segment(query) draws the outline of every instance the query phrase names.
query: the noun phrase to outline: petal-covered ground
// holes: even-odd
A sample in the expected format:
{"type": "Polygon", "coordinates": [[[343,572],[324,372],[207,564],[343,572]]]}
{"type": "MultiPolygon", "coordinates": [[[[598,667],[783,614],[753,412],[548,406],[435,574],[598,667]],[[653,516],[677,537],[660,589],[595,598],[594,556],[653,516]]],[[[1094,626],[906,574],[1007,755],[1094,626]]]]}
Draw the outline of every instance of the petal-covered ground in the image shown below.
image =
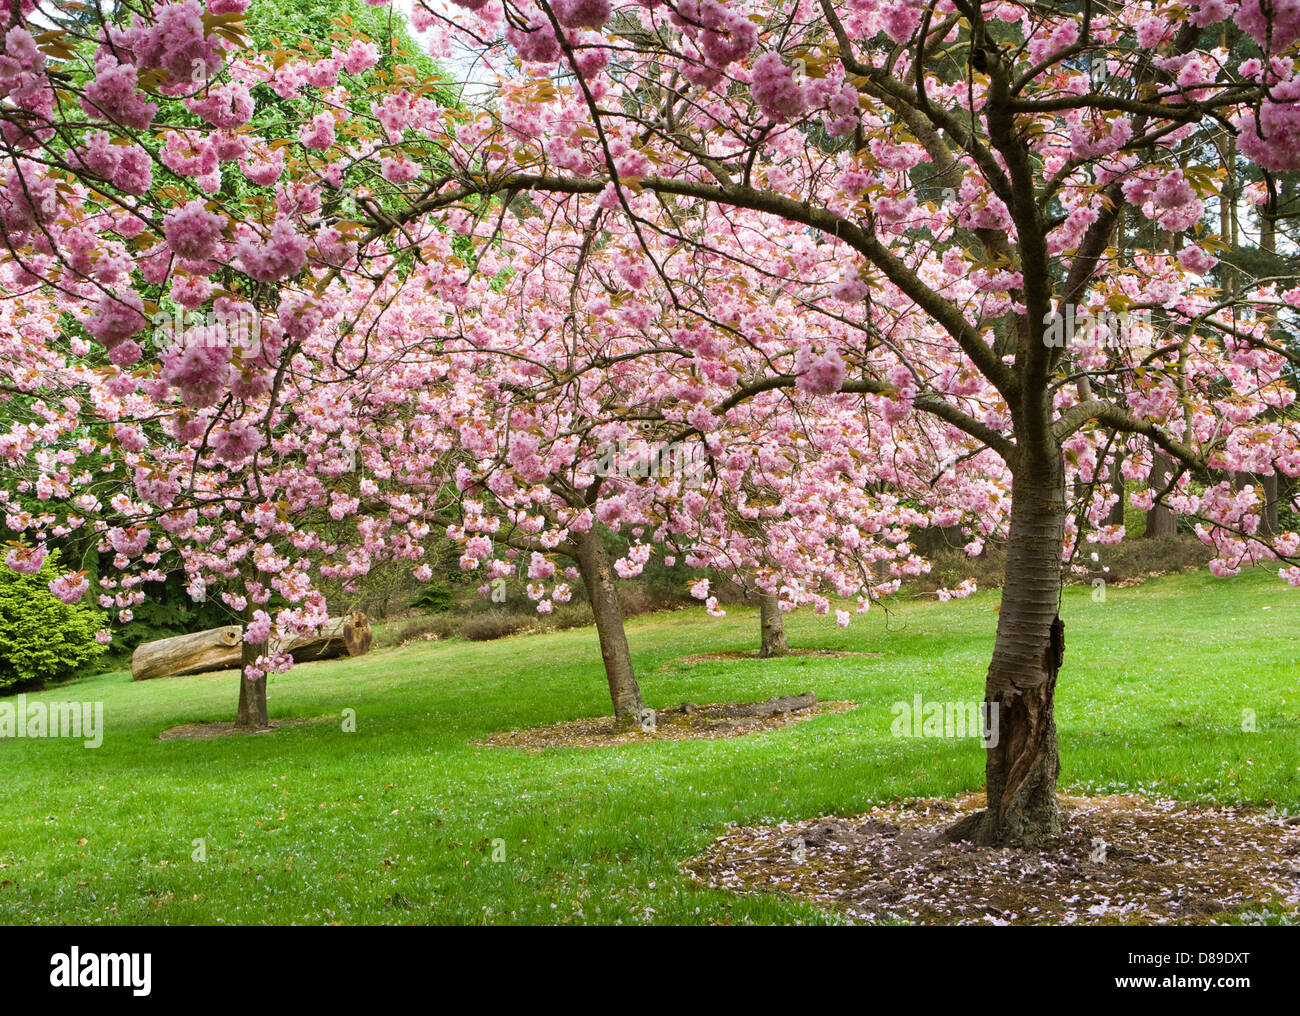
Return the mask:
{"type": "Polygon", "coordinates": [[[1037,850],[991,848],[942,841],[939,834],[957,820],[984,807],[983,795],[968,795],[952,801],[926,800],[890,804],[853,818],[823,818],[803,823],[735,829],[683,866],[700,884],[740,892],[779,892],[832,908],[861,923],[994,924],[1199,924],[1212,922],[1219,913],[1268,905],[1293,913],[1300,908],[1300,823],[1257,811],[1195,806],[1169,800],[1133,796],[1061,797],[1063,833],[1037,850]]]}
{"type": "Polygon", "coordinates": [[[763,710],[780,700],[773,699],[765,703],[724,703],[697,705],[688,702],[676,707],[657,711],[653,729],[632,728],[619,730],[613,717],[586,718],[526,729],[497,732],[477,743],[488,746],[522,748],[536,751],[548,748],[573,747],[592,748],[663,740],[714,739],[735,737],[760,731],[783,728],[828,712],[843,712],[853,708],[855,703],[845,701],[815,702],[806,707],[763,710]]]}

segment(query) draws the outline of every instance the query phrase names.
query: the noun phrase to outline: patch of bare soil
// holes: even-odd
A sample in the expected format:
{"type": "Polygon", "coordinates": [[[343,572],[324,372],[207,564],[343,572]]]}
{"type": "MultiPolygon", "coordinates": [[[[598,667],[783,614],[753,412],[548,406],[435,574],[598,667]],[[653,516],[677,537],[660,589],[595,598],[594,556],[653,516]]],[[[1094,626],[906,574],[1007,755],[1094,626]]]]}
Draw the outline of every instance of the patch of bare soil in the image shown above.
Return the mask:
{"type": "Polygon", "coordinates": [[[699,884],[739,892],[778,891],[826,906],[862,923],[901,922],[932,924],[1206,924],[1221,920],[1225,912],[1271,903],[1295,913],[1300,907],[1300,825],[1251,810],[1196,806],[1176,801],[1129,796],[1061,797],[1063,833],[1035,851],[941,842],[938,834],[957,820],[984,807],[982,793],[950,801],[924,800],[887,805],[853,818],[823,818],[804,823],[732,830],[683,867],[699,884]]]}
{"type": "Polygon", "coordinates": [[[310,718],[293,718],[272,721],[267,727],[254,728],[246,727],[237,727],[231,722],[212,722],[183,724],[166,729],[157,736],[157,740],[164,741],[179,739],[210,739],[229,736],[251,735],[272,733],[279,729],[322,722],[336,718],[328,716],[310,718]]]}
{"type": "Polygon", "coordinates": [[[704,662],[717,662],[766,659],[778,660],[793,657],[843,658],[851,657],[882,658],[883,653],[832,650],[822,649],[791,649],[783,657],[761,657],[757,650],[744,652],[738,651],[719,652],[698,654],[686,657],[673,663],[692,664],[704,662]]]}
{"type": "Polygon", "coordinates": [[[848,711],[856,703],[845,701],[817,702],[812,692],[804,695],[776,698],[759,703],[723,703],[702,705],[686,702],[679,706],[656,711],[652,730],[643,725],[620,730],[612,716],[568,721],[546,726],[496,733],[476,743],[486,746],[522,748],[535,751],[561,747],[593,748],[650,742],[658,740],[719,739],[786,727],[824,713],[848,711]]]}

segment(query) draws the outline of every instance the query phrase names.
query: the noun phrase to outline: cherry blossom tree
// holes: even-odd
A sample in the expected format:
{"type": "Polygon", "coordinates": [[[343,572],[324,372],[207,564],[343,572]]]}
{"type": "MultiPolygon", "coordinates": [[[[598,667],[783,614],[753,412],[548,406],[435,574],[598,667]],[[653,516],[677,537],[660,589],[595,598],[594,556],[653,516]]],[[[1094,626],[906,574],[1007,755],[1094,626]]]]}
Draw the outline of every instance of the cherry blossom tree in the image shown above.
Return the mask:
{"type": "MultiPolygon", "coordinates": [[[[870,485],[896,479],[906,457],[890,446],[893,473],[875,475],[856,396],[814,396],[800,389],[776,390],[725,406],[744,356],[701,372],[693,346],[714,340],[706,332],[675,327],[686,291],[666,286],[651,272],[645,251],[626,223],[591,200],[571,202],[569,226],[526,213],[502,241],[477,237],[476,275],[467,284],[473,295],[439,322],[415,330],[408,358],[425,366],[434,409],[426,424],[432,432],[455,435],[451,459],[459,516],[445,532],[464,547],[461,568],[486,574],[485,597],[526,561],[528,593],[542,614],[569,600],[580,578],[594,615],[616,720],[630,724],[643,710],[614,583],[639,575],[654,553],[704,569],[758,574],[758,584],[788,609],[809,602],[825,614],[832,603],[821,591],[869,600],[896,590],[900,576],[924,566],[906,542],[907,527],[927,520],[922,510],[900,510],[901,493],[869,493],[870,485]],[[628,550],[611,562],[604,533],[629,539],[628,550]],[[875,582],[870,567],[903,560],[885,582],[875,582]]],[[[423,287],[409,286],[387,311],[400,319],[428,312],[429,301],[423,287]]],[[[722,613],[703,578],[692,586],[714,614],[722,613]]],[[[765,363],[782,356],[794,365],[789,349],[749,353],[765,363]]],[[[707,287],[688,298],[701,309],[712,299],[707,287]]]]}
{"type": "MultiPolygon", "coordinates": [[[[423,441],[447,441],[445,361],[471,348],[509,356],[497,298],[531,303],[519,363],[534,345],[610,324],[639,337],[577,378],[638,373],[599,414],[571,409],[592,397],[540,355],[522,404],[483,388],[475,397],[523,412],[521,442],[500,444],[501,420],[481,420],[485,450],[547,477],[564,468],[574,426],[691,430],[721,459],[748,409],[784,392],[862,408],[853,432],[881,476],[879,448],[939,426],[938,476],[958,488],[936,504],[914,468],[899,473],[898,525],[916,523],[910,499],[939,512],[976,513],[1009,483],[1007,575],[984,697],[1000,711],[1001,739],[987,756],[988,809],[951,834],[989,843],[1032,844],[1058,829],[1054,690],[1065,647],[1059,607],[1063,567],[1084,539],[1123,538],[1112,520],[1115,478],[1164,477],[1152,497],[1195,523],[1221,575],[1263,561],[1300,586],[1300,534],[1260,531],[1261,492],[1233,478],[1300,473],[1292,371],[1299,355],[1278,332],[1300,295],[1249,277],[1221,289],[1208,213],[1236,150],[1267,174],[1299,170],[1300,83],[1292,59],[1300,28],[1290,9],[1249,0],[1091,3],[834,0],[612,4],[609,0],[464,0],[458,8],[417,0],[412,17],[435,57],[473,68],[475,86],[455,109],[438,102],[438,85],[391,72],[362,95],[356,81],[382,58],[373,41],[341,38],[335,51],[251,47],[241,25],[248,0],[120,3],[101,29],[43,31],[36,0],[12,0],[0,69],[6,174],[0,201],[9,294],[40,288],[87,333],[60,370],[88,371],[124,392],[132,419],[177,396],[216,438],[233,470],[293,431],[280,409],[300,350],[314,341],[363,344],[361,357],[310,356],[353,381],[407,377],[423,441]],[[229,388],[233,357],[180,365],[142,358],[141,338],[155,307],[216,308],[222,299],[279,321],[286,334],[254,402],[229,388]],[[579,305],[492,255],[517,237],[548,257],[620,257],[605,305],[578,280],[579,305]],[[398,300],[357,333],[348,317],[322,330],[325,307],[384,303],[423,286],[426,301],[398,300]],[[1150,224],[1149,239],[1117,245],[1121,217],[1150,224]],[[269,92],[291,112],[272,125],[254,116],[269,92]],[[553,384],[556,424],[537,415],[546,383],[553,384]],[[1001,460],[985,485],[968,464],[1001,460]],[[401,336],[392,349],[368,346],[370,334],[401,336]]],[[[428,455],[395,469],[396,484],[431,500],[448,485],[428,455]]],[[[454,487],[493,482],[465,466],[454,487]]],[[[686,489],[668,491],[668,511],[688,506],[686,489]]],[[[733,550],[746,534],[717,521],[733,550]]]]}
{"type": "Polygon", "coordinates": [[[811,377],[817,390],[861,391],[888,415],[933,414],[1000,455],[1012,474],[1007,575],[985,698],[1000,709],[1002,737],[987,759],[988,809],[953,834],[997,843],[1032,843],[1058,829],[1054,688],[1065,644],[1058,609],[1062,567],[1085,524],[1098,524],[1111,500],[1103,468],[1119,446],[1128,478],[1148,473],[1153,450],[1175,463],[1160,497],[1176,512],[1196,516],[1223,575],[1250,561],[1282,559],[1284,577],[1300,584],[1294,532],[1261,539],[1258,492],[1233,486],[1231,471],[1296,474],[1297,446],[1286,367],[1296,355],[1277,341],[1271,323],[1289,299],[1264,283],[1225,297],[1208,283],[1215,242],[1202,221],[1222,170],[1214,140],[1235,133],[1241,152],[1268,171],[1294,170],[1292,32],[1288,19],[1254,3],[1073,5],[868,3],[646,5],[614,10],[606,3],[478,4],[450,20],[426,7],[426,21],[500,59],[498,105],[479,118],[475,161],[413,206],[418,215],[493,191],[541,193],[558,202],[589,194],[645,231],[664,231],[696,250],[705,242],[682,207],[714,206],[748,229],[727,253],[783,281],[798,277],[809,313],[843,321],[843,338],[831,347],[803,347],[803,371],[738,380],[736,397],[811,377]],[[1118,255],[1112,240],[1125,210],[1157,224],[1164,244],[1118,255]],[[1207,30],[1229,19],[1256,43],[1258,57],[1233,62],[1207,30]],[[750,238],[789,235],[794,224],[824,241],[774,252],[750,238]],[[1094,494],[1079,515],[1067,511],[1067,478],[1074,473],[1094,494]]]}

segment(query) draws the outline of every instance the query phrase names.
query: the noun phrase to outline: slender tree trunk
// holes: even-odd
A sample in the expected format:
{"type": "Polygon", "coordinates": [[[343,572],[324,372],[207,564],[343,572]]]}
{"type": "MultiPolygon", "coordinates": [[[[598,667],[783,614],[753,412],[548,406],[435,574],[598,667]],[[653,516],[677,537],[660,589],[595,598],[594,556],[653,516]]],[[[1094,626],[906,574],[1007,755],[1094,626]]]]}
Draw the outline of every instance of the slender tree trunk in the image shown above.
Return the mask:
{"type": "MultiPolygon", "coordinates": [[[[1176,519],[1171,509],[1157,502],[1147,512],[1144,538],[1151,538],[1175,534],[1177,530],[1176,519]]],[[[1155,451],[1148,482],[1153,495],[1161,493],[1170,479],[1172,464],[1169,458],[1159,451],[1155,451]]]]}
{"type": "Polygon", "coordinates": [[[265,675],[257,680],[249,680],[246,676],[246,668],[254,662],[261,653],[263,647],[242,642],[241,657],[240,692],[235,726],[259,729],[269,727],[267,707],[267,679],[265,675]]]}
{"type": "Polygon", "coordinates": [[[1258,478],[1263,490],[1265,501],[1261,514],[1261,519],[1259,533],[1263,536],[1276,536],[1279,531],[1279,477],[1276,472],[1269,475],[1262,475],[1258,478]]]}
{"type": "Polygon", "coordinates": [[[1120,526],[1124,524],[1126,503],[1125,498],[1125,482],[1121,468],[1123,460],[1122,454],[1114,452],[1110,466],[1110,482],[1112,490],[1118,497],[1117,502],[1110,508],[1105,520],[1106,525],[1120,526]]]}
{"type": "MultiPolygon", "coordinates": [[[[1279,532],[1278,501],[1279,488],[1277,472],[1270,475],[1261,475],[1252,477],[1254,483],[1262,488],[1264,505],[1261,511],[1259,536],[1275,536],[1279,532]]],[[[1276,202],[1268,202],[1261,216],[1260,248],[1267,254],[1276,256],[1276,216],[1279,211],[1289,211],[1288,191],[1292,185],[1285,177],[1277,181],[1281,210],[1276,202]]]]}
{"type": "Polygon", "coordinates": [[[1060,817],[1055,791],[1059,767],[1053,696],[1064,649],[1063,625],[1058,615],[1065,520],[1064,475],[1058,450],[1019,467],[1013,479],[1013,497],[1004,584],[993,657],[986,679],[985,702],[992,715],[986,761],[987,808],[952,827],[947,836],[990,845],[1032,846],[1060,831],[1060,817]]]}
{"type": "Polygon", "coordinates": [[[761,634],[760,657],[767,658],[785,656],[789,651],[786,640],[783,623],[783,616],[778,604],[778,597],[774,594],[760,593],[760,620],[761,634]]]}
{"type": "Polygon", "coordinates": [[[598,532],[593,530],[576,536],[577,562],[594,616],[605,670],[616,720],[620,726],[631,726],[638,722],[638,714],[645,709],[634,671],[624,628],[623,614],[614,582],[611,562],[598,532]]]}
{"type": "Polygon", "coordinates": [[[1233,484],[1239,491],[1249,486],[1255,489],[1262,502],[1259,518],[1258,536],[1267,537],[1276,535],[1279,529],[1278,506],[1279,487],[1277,473],[1268,475],[1245,472],[1233,472],[1233,484]]]}

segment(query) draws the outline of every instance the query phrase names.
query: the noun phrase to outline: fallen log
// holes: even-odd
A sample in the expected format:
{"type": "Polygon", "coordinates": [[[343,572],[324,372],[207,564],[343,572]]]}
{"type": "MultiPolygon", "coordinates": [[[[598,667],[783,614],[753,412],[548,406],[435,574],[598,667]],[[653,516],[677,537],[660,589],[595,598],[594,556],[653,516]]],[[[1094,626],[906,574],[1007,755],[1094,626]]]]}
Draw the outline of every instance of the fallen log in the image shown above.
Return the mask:
{"type": "Polygon", "coordinates": [[[680,706],[667,708],[659,711],[660,715],[676,715],[712,717],[729,719],[738,718],[760,718],[812,709],[817,703],[815,692],[809,691],[799,695],[775,697],[760,702],[740,703],[726,703],[701,706],[689,701],[683,702],[680,706]]]}
{"type": "Polygon", "coordinates": [[[318,635],[310,637],[296,637],[283,642],[272,640],[270,647],[274,650],[283,648],[289,652],[297,663],[336,658],[345,654],[352,657],[362,655],[370,649],[371,633],[368,619],[364,613],[357,611],[352,614],[330,619],[318,635]]]}
{"type": "Polygon", "coordinates": [[[242,631],[240,626],[232,625],[140,644],[132,655],[131,667],[133,680],[145,680],[162,677],[185,675],[238,667],[240,662],[242,631]]]}
{"type": "MultiPolygon", "coordinates": [[[[239,668],[241,662],[242,630],[239,625],[218,628],[141,644],[133,653],[131,666],[134,681],[239,668]]],[[[318,635],[311,637],[296,637],[283,641],[272,640],[270,650],[287,650],[297,663],[336,658],[343,655],[360,656],[369,650],[373,638],[366,614],[358,611],[344,617],[331,618],[318,635]]]]}
{"type": "Polygon", "coordinates": [[[816,705],[816,694],[810,691],[800,695],[775,697],[762,702],[731,704],[725,705],[717,709],[717,715],[728,718],[747,717],[764,717],[789,713],[811,708],[816,705]]]}

